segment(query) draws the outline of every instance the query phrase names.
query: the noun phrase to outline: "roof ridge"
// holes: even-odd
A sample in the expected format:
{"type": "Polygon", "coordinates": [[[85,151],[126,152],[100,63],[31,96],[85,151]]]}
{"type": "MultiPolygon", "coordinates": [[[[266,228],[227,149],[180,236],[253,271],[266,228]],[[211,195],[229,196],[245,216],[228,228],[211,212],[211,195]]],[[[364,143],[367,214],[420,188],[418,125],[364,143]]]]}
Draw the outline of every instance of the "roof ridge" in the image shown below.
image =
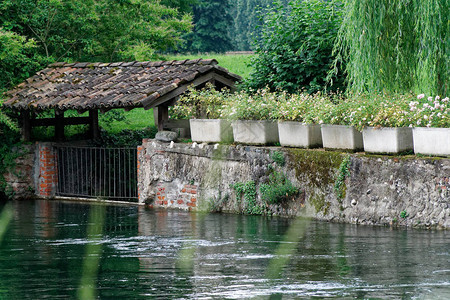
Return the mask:
{"type": "Polygon", "coordinates": [[[76,62],[72,63],[66,62],[55,62],[47,66],[47,68],[69,67],[80,68],[85,68],[108,67],[154,67],[172,65],[189,65],[193,64],[204,65],[218,65],[218,61],[215,59],[205,59],[199,58],[197,59],[174,60],[158,61],[142,61],[120,62],[113,62],[109,63],[97,62],[76,62]]]}

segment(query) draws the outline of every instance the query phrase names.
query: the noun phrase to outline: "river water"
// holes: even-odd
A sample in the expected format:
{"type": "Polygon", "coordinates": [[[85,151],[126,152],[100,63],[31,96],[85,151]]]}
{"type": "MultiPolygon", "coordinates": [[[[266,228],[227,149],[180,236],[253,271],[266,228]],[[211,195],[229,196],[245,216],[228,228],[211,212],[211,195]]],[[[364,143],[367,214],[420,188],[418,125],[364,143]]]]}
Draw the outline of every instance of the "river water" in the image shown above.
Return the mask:
{"type": "Polygon", "coordinates": [[[82,203],[38,200],[13,203],[14,216],[0,245],[0,299],[61,299],[76,298],[84,278],[91,278],[94,283],[94,297],[105,299],[147,299],[151,298],[172,299],[248,299],[349,298],[381,298],[450,299],[450,236],[446,231],[411,230],[324,223],[316,221],[220,214],[203,214],[172,210],[149,210],[142,207],[111,205],[104,206],[82,203]],[[85,259],[92,259],[87,265],[98,267],[97,273],[88,273],[83,266],[85,259]],[[101,234],[93,235],[88,239],[88,228],[100,230],[101,234]],[[96,252],[88,250],[87,245],[96,245],[96,252]],[[102,208],[106,209],[104,222],[102,208]]]}

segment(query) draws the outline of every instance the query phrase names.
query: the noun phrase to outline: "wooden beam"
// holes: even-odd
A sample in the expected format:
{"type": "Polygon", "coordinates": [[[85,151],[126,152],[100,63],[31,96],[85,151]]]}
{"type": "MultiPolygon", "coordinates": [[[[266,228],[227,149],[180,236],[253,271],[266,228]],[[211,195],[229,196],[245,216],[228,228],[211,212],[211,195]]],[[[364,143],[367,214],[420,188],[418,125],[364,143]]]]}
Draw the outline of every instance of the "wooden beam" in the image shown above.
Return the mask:
{"type": "Polygon", "coordinates": [[[64,111],[59,110],[55,110],[55,139],[58,141],[63,141],[64,139],[64,126],[65,128],[64,119],[64,111]]]}
{"type": "Polygon", "coordinates": [[[24,141],[27,142],[31,140],[31,130],[32,126],[31,125],[30,112],[28,111],[23,111],[21,112],[22,122],[22,136],[24,141]]]}
{"type": "Polygon", "coordinates": [[[178,96],[182,94],[187,90],[189,86],[193,85],[196,87],[209,81],[213,79],[215,73],[211,72],[207,74],[196,79],[191,82],[181,86],[174,90],[156,99],[149,102],[143,102],[144,109],[147,110],[165,103],[178,96]]]}
{"type": "Polygon", "coordinates": [[[229,88],[231,92],[232,92],[236,91],[235,82],[227,78],[216,73],[214,74],[214,78],[217,82],[218,81],[229,88]]]}
{"type": "MultiPolygon", "coordinates": [[[[75,125],[90,124],[90,120],[92,120],[88,117],[68,117],[70,118],[65,118],[64,117],[63,122],[65,126],[70,125],[75,125]]],[[[44,126],[56,126],[56,119],[54,118],[42,118],[40,119],[31,119],[31,127],[44,126]]]]}
{"type": "Polygon", "coordinates": [[[163,105],[159,105],[161,106],[158,106],[158,110],[157,123],[158,131],[163,131],[165,122],[168,121],[168,106],[163,105]]]}
{"type": "Polygon", "coordinates": [[[95,140],[99,138],[100,136],[99,126],[98,121],[98,110],[91,110],[89,111],[90,127],[90,134],[91,138],[95,140]]]}

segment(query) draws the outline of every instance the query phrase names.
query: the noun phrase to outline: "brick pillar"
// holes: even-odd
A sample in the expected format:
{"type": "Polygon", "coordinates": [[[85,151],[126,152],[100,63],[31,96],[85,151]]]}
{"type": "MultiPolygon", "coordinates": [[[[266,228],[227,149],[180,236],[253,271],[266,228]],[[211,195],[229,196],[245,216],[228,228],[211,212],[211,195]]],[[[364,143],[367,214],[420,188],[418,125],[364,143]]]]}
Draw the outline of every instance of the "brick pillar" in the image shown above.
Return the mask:
{"type": "Polygon", "coordinates": [[[56,164],[56,154],[53,147],[49,144],[39,144],[39,177],[38,196],[45,198],[53,197],[55,194],[58,180],[56,164]]]}

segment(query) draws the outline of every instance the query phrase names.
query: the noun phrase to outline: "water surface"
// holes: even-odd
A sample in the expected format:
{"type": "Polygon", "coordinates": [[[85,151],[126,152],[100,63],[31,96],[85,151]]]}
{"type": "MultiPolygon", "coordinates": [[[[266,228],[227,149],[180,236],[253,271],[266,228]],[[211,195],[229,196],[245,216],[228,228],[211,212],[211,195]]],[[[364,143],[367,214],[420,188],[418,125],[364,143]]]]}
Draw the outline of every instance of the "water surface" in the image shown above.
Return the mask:
{"type": "MultiPolygon", "coordinates": [[[[202,214],[169,210],[148,210],[141,207],[108,205],[102,233],[98,242],[102,249],[96,283],[98,298],[139,299],[157,298],[186,299],[224,299],[363,298],[450,299],[450,235],[444,231],[409,230],[336,224],[312,221],[297,221],[280,218],[219,214],[202,214]]],[[[91,203],[40,201],[14,202],[14,218],[0,246],[0,299],[67,299],[76,297],[82,274],[82,266],[88,241],[87,230],[91,203]]]]}

